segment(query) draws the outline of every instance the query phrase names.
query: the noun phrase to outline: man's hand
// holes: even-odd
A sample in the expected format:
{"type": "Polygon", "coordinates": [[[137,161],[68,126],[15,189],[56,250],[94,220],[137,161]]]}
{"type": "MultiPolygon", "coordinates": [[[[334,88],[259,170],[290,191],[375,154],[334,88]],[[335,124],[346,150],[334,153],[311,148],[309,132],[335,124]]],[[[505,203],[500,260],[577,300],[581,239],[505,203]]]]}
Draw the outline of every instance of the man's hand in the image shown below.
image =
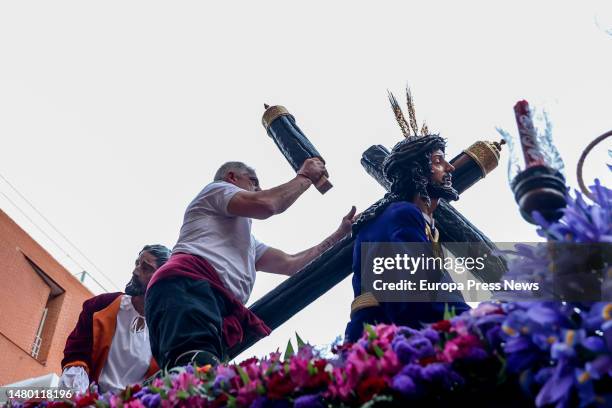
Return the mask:
{"type": "Polygon", "coordinates": [[[341,223],[336,232],[340,238],[340,239],[347,235],[351,232],[352,225],[356,220],[360,214],[356,214],[356,207],[352,206],[348,214],[343,217],[341,223]]]}
{"type": "Polygon", "coordinates": [[[324,174],[327,178],[329,175],[324,164],[319,158],[310,158],[305,161],[297,172],[297,174],[306,177],[312,181],[312,183],[316,183],[324,174]]]}
{"type": "Polygon", "coordinates": [[[348,214],[343,217],[340,225],[336,231],[322,242],[319,244],[292,256],[274,248],[268,248],[257,262],[256,267],[258,271],[268,272],[290,276],[300,270],[307,264],[327,250],[344,237],[351,232],[352,225],[359,215],[356,215],[356,207],[353,205],[348,214]]]}

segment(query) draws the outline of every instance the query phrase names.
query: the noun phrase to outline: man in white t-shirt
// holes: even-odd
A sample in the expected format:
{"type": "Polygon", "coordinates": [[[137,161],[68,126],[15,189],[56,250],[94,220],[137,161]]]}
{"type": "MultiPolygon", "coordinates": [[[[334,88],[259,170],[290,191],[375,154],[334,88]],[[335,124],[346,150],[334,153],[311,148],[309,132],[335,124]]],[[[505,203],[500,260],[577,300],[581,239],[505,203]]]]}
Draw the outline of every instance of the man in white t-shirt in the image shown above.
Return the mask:
{"type": "Polygon", "coordinates": [[[148,286],[145,306],[150,332],[151,350],[161,367],[171,367],[194,362],[199,364],[218,363],[224,356],[226,349],[242,341],[247,330],[264,337],[271,331],[260,319],[244,307],[254,286],[256,270],[291,276],[350,232],[355,213],[355,207],[343,218],[338,229],[318,245],[296,254],[291,255],[261,243],[251,233],[251,218],[266,219],[287,209],[315,182],[328,173],[320,159],[308,159],[298,171],[295,177],[286,183],[267,190],[261,190],[255,170],[240,162],[228,162],[220,167],[211,183],[206,186],[187,207],[177,243],[169,261],[155,273],[148,286]]]}

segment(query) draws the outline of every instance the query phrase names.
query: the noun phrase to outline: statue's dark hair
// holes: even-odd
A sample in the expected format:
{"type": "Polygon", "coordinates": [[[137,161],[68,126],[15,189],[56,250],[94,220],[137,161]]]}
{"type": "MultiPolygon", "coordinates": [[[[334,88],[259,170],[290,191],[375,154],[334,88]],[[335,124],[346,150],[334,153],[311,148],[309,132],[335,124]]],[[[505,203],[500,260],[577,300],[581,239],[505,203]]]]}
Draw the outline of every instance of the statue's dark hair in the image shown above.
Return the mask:
{"type": "Polygon", "coordinates": [[[428,135],[426,136],[411,136],[396,144],[389,155],[385,159],[383,163],[383,173],[390,186],[390,190],[386,195],[367,210],[363,212],[353,225],[353,234],[357,233],[362,227],[382,213],[391,203],[399,201],[407,201],[411,202],[418,196],[428,203],[432,202],[427,188],[431,177],[432,153],[437,150],[445,151],[446,141],[438,135],[428,135]]]}
{"type": "Polygon", "coordinates": [[[139,252],[141,253],[146,251],[155,257],[158,268],[162,266],[165,262],[167,262],[171,254],[171,250],[166,247],[162,245],[156,244],[150,245],[145,245],[143,249],[139,252]]]}

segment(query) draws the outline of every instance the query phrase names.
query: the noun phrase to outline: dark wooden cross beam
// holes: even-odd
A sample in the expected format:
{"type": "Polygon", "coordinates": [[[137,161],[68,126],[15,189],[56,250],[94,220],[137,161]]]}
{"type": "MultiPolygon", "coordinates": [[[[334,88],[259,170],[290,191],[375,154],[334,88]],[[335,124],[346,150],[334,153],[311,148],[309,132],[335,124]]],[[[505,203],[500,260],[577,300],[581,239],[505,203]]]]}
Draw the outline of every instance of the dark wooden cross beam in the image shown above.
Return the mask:
{"type": "MultiPolygon", "coordinates": [[[[258,316],[273,330],[278,327],[347,277],[352,271],[352,257],[354,237],[346,237],[294,275],[283,282],[252,305],[250,309],[258,316]]],[[[438,206],[435,216],[442,242],[472,242],[483,243],[492,250],[496,249],[492,242],[478,229],[449,204],[443,203],[438,206]]],[[[388,186],[382,174],[382,161],[388,152],[383,146],[373,146],[363,154],[362,163],[368,173],[388,190],[388,186]]],[[[492,255],[487,257],[486,276],[476,276],[484,281],[491,281],[499,278],[506,268],[503,261],[492,255]]],[[[247,337],[242,343],[229,350],[228,355],[232,359],[259,340],[254,337],[247,337]]],[[[346,299],[346,322],[349,318],[351,299],[346,299]]],[[[339,330],[343,330],[345,322],[338,322],[339,330]]]]}

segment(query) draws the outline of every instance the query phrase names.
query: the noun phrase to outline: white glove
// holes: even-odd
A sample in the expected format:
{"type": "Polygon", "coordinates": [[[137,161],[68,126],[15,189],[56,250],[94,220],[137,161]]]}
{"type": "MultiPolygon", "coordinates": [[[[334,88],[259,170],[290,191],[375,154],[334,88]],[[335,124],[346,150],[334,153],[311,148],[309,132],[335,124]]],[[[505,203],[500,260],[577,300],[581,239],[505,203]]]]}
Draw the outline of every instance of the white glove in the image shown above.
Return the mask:
{"type": "Polygon", "coordinates": [[[64,369],[59,382],[59,387],[72,389],[82,393],[86,392],[89,386],[89,379],[87,373],[83,367],[79,366],[74,366],[64,369]]]}

